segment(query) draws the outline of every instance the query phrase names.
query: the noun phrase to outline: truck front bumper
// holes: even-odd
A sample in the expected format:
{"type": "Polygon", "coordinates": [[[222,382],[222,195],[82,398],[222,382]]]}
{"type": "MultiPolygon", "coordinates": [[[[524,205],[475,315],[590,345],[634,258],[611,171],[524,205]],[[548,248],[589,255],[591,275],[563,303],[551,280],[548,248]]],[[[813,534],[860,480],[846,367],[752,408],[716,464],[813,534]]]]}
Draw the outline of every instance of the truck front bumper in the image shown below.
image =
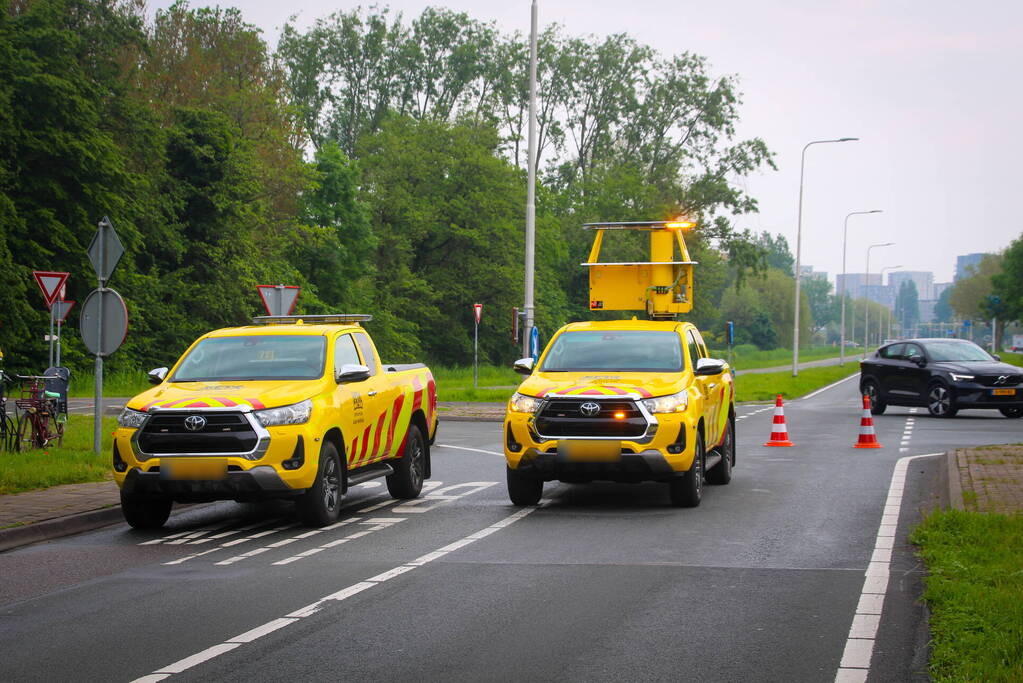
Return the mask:
{"type": "Polygon", "coordinates": [[[592,481],[610,481],[624,483],[635,483],[647,481],[666,481],[674,477],[682,476],[686,472],[674,470],[661,451],[654,449],[643,450],[637,453],[622,453],[619,459],[612,462],[589,462],[572,460],[566,454],[556,451],[542,452],[535,448],[527,448],[518,462],[517,471],[530,474],[546,481],[557,480],[572,483],[580,483],[592,481]]]}
{"type": "Polygon", "coordinates": [[[144,471],[139,468],[132,468],[126,473],[121,491],[125,497],[150,497],[157,496],[170,498],[179,503],[224,500],[252,501],[293,496],[304,492],[287,486],[272,466],[257,466],[247,470],[228,470],[223,479],[209,480],[184,480],[172,479],[158,471],[144,471]]]}

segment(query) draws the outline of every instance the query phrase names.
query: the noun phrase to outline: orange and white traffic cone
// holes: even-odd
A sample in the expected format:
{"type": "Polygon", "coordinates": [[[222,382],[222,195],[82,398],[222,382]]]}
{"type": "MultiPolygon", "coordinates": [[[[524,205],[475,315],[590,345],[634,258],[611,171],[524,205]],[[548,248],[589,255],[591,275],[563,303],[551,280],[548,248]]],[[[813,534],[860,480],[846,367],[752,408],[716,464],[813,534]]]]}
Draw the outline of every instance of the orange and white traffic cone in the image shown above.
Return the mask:
{"type": "Polygon", "coordinates": [[[881,448],[882,446],[877,439],[872,418],[870,400],[869,396],[863,395],[863,411],[861,419],[858,441],[854,444],[854,448],[881,448]]]}
{"type": "Polygon", "coordinates": [[[785,419],[782,397],[779,393],[776,398],[776,403],[770,440],[763,445],[771,447],[790,447],[794,445],[789,439],[785,419]]]}

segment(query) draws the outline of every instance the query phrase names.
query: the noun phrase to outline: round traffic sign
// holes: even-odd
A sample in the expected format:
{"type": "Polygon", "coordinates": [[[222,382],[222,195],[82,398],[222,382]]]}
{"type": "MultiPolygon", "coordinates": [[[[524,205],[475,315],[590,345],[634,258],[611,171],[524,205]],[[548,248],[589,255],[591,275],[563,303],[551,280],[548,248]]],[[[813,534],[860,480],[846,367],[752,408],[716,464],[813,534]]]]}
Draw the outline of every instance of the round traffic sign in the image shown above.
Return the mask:
{"type": "Polygon", "coordinates": [[[124,299],[113,289],[96,289],[89,294],[83,305],[80,318],[80,330],[85,344],[90,353],[106,357],[118,349],[126,338],[128,326],[128,315],[124,299]]]}

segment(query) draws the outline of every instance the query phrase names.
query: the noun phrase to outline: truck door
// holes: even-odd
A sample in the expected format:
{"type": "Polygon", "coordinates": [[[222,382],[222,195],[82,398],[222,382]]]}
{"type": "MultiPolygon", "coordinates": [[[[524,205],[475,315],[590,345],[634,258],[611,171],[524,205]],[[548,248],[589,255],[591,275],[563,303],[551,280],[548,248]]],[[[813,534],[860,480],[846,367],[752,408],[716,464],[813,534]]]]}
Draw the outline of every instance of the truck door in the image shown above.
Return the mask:
{"type": "MultiPolygon", "coordinates": [[[[713,393],[716,389],[719,378],[704,376],[694,376],[694,385],[699,388],[702,398],[702,406],[701,413],[704,422],[705,448],[709,450],[715,442],[717,434],[716,426],[714,420],[714,409],[713,393]]],[[[705,357],[700,345],[692,329],[686,331],[686,345],[694,374],[699,359],[705,357]]]]}
{"type": "MultiPolygon", "coordinates": [[[[368,463],[372,459],[373,435],[378,409],[374,384],[374,377],[366,380],[338,386],[339,398],[337,404],[343,412],[341,420],[343,433],[346,440],[346,452],[348,468],[352,469],[368,463]]],[[[344,364],[364,364],[359,355],[353,335],[349,333],[342,333],[335,341],[334,362],[336,374],[344,364]]],[[[375,371],[375,366],[370,366],[371,373],[375,371]]]]}
{"type": "Polygon", "coordinates": [[[382,372],[382,367],[372,342],[365,332],[355,331],[353,335],[361,356],[363,364],[370,368],[371,377],[367,382],[368,395],[373,402],[373,411],[367,415],[372,424],[366,422],[373,432],[367,450],[370,462],[388,456],[388,436],[392,438],[391,451],[394,446],[393,441],[400,442],[405,434],[395,434],[395,423],[398,418],[394,410],[396,400],[401,391],[401,385],[395,376],[382,372]]]}

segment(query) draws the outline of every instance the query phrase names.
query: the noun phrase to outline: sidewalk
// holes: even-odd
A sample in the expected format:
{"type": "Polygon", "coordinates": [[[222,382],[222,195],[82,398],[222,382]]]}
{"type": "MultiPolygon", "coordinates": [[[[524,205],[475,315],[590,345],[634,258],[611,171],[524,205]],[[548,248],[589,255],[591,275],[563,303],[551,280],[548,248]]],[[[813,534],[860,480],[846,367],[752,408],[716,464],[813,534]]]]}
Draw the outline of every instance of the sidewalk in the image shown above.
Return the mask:
{"type": "MultiPolygon", "coordinates": [[[[121,522],[118,490],[113,481],[56,486],[45,490],[0,496],[0,552],[25,545],[86,531],[121,522]]],[[[1023,513],[1023,445],[988,446],[950,451],[947,455],[949,477],[947,501],[951,506],[976,511],[1008,514],[1023,513]]],[[[441,421],[502,421],[505,403],[476,403],[442,402],[439,407],[441,421]]]]}

